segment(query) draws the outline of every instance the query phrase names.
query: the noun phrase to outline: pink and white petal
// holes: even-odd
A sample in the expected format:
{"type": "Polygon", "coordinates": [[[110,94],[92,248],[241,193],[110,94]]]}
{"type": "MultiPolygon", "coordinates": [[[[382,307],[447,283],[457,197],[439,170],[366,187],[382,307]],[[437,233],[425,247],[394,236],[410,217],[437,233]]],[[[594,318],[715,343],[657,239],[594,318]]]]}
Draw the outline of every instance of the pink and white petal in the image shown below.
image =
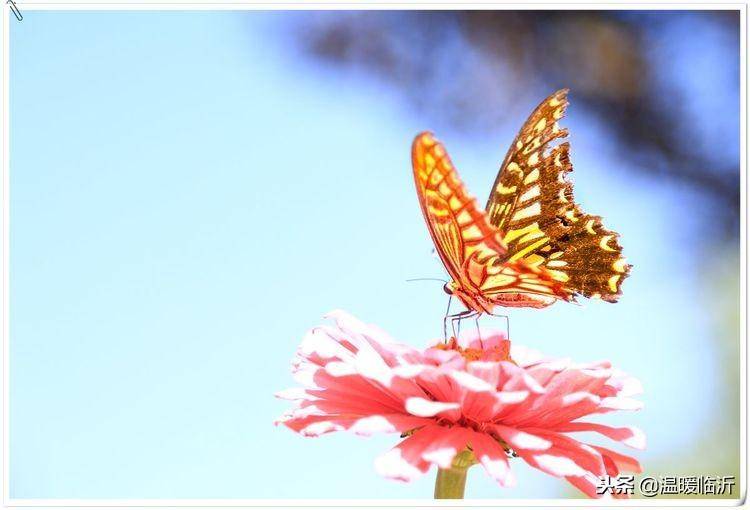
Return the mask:
{"type": "Polygon", "coordinates": [[[624,397],[630,397],[644,393],[643,392],[643,387],[641,381],[619,369],[613,369],[612,376],[608,382],[608,385],[615,388],[617,396],[624,397]]]}
{"type": "Polygon", "coordinates": [[[378,433],[390,433],[397,432],[402,433],[432,423],[432,420],[400,414],[388,414],[384,415],[376,415],[360,418],[352,424],[349,430],[357,435],[368,436],[378,433]]]}
{"type": "Polygon", "coordinates": [[[425,360],[427,363],[447,369],[455,369],[460,370],[465,366],[466,362],[462,355],[457,351],[441,349],[433,347],[426,350],[424,354],[425,360]]]}
{"type": "Polygon", "coordinates": [[[293,410],[291,414],[296,418],[305,418],[309,416],[327,416],[330,414],[322,409],[317,405],[323,401],[303,401],[297,408],[293,410]]]}
{"type": "Polygon", "coordinates": [[[519,344],[511,343],[510,356],[519,367],[528,367],[545,360],[545,356],[539,351],[519,344]]]}
{"type": "Polygon", "coordinates": [[[536,435],[520,430],[499,424],[492,427],[497,434],[511,447],[515,450],[544,451],[552,447],[553,442],[539,435],[536,435]]]}
{"type": "Polygon", "coordinates": [[[516,483],[516,479],[511,470],[508,460],[507,453],[497,440],[488,435],[472,431],[470,438],[471,446],[475,457],[482,465],[488,474],[500,484],[505,487],[513,487],[516,483]]]}
{"type": "Polygon", "coordinates": [[[554,358],[547,357],[541,359],[534,363],[524,367],[526,370],[536,378],[537,373],[546,372],[559,373],[568,370],[572,370],[575,366],[570,357],[554,358]]]}
{"type": "Polygon", "coordinates": [[[349,339],[353,337],[361,338],[366,335],[380,343],[390,343],[394,340],[381,329],[367,324],[348,313],[340,309],[336,309],[324,315],[326,319],[333,319],[337,327],[345,338],[349,339]]]}
{"type": "Polygon", "coordinates": [[[551,381],[554,376],[564,370],[564,367],[560,366],[550,366],[547,364],[539,364],[526,368],[527,373],[537,381],[540,385],[545,386],[551,381]]]}
{"type": "Polygon", "coordinates": [[[342,377],[349,376],[360,375],[358,371],[354,365],[351,361],[343,361],[335,360],[329,362],[325,364],[324,368],[325,372],[334,377],[342,377]]]}
{"type": "Polygon", "coordinates": [[[379,354],[368,344],[368,348],[360,348],[357,352],[353,364],[359,374],[366,378],[371,379],[385,386],[389,386],[393,376],[392,371],[379,354]]]}
{"type": "Polygon", "coordinates": [[[466,369],[469,374],[486,382],[490,386],[492,390],[496,390],[500,380],[500,368],[496,362],[476,361],[467,363],[466,369]]]}
{"type": "Polygon", "coordinates": [[[275,424],[283,424],[295,431],[309,437],[315,437],[329,432],[350,430],[356,434],[368,436],[377,433],[405,432],[429,424],[431,420],[400,414],[391,414],[371,416],[360,416],[344,414],[316,414],[312,412],[305,414],[296,409],[294,412],[281,417],[275,424]]]}
{"type": "Polygon", "coordinates": [[[311,415],[305,416],[287,415],[278,420],[276,424],[282,424],[294,431],[308,437],[316,437],[322,434],[335,431],[343,430],[346,428],[339,423],[336,423],[336,418],[331,416],[311,415]]]}
{"type": "Polygon", "coordinates": [[[576,476],[584,476],[587,472],[572,460],[566,456],[557,454],[545,453],[536,454],[529,452],[518,452],[521,457],[529,464],[553,476],[559,477],[576,476]]]}
{"type": "Polygon", "coordinates": [[[422,453],[433,437],[429,434],[424,434],[422,429],[420,429],[400,443],[395,447],[379,457],[375,461],[375,470],[382,476],[389,478],[408,482],[412,481],[428,471],[430,467],[430,463],[422,459],[422,453]]]}
{"type": "Polygon", "coordinates": [[[464,371],[454,370],[449,373],[450,378],[462,388],[467,391],[472,392],[495,392],[496,387],[481,378],[464,371]]]}
{"type": "Polygon", "coordinates": [[[416,378],[416,382],[423,391],[430,394],[434,399],[444,402],[459,402],[464,394],[460,387],[453,383],[445,372],[436,368],[430,368],[422,373],[416,378]]]}
{"type": "Polygon", "coordinates": [[[551,396],[550,394],[537,395],[531,402],[509,408],[502,414],[502,421],[510,425],[521,427],[533,426],[554,429],[557,424],[568,422],[596,411],[600,404],[600,398],[593,394],[585,392],[574,392],[574,393],[551,396]]]}
{"type": "Polygon", "coordinates": [[[343,339],[338,331],[333,328],[326,326],[320,326],[309,331],[304,337],[298,349],[298,355],[304,358],[310,359],[316,362],[337,359],[339,360],[352,359],[352,352],[339,342],[343,339]]]}
{"type": "Polygon", "coordinates": [[[603,447],[594,445],[588,445],[590,446],[601,454],[605,462],[605,467],[608,467],[607,471],[610,476],[615,476],[622,472],[641,473],[643,470],[640,464],[635,458],[625,455],[619,453],[603,447]]]}
{"type": "Polygon", "coordinates": [[[552,400],[567,395],[575,393],[584,392],[595,394],[606,384],[609,376],[609,369],[588,370],[572,369],[567,369],[553,376],[545,387],[546,391],[546,399],[552,400]]]}
{"type": "Polygon", "coordinates": [[[495,395],[498,403],[502,405],[506,405],[517,404],[525,401],[529,397],[530,393],[529,391],[522,390],[518,391],[504,391],[496,392],[495,395]]]}
{"type": "Polygon", "coordinates": [[[612,411],[627,410],[631,410],[635,411],[643,408],[643,403],[635,399],[628,397],[607,397],[602,399],[601,403],[598,410],[599,413],[604,413],[612,411]]]}
{"type": "Polygon", "coordinates": [[[324,372],[322,369],[309,364],[307,364],[298,366],[298,369],[293,371],[293,380],[302,386],[308,389],[320,388],[322,387],[315,382],[315,378],[319,372],[324,372]]]}
{"type": "Polygon", "coordinates": [[[377,343],[393,343],[392,339],[381,330],[366,324],[340,310],[336,310],[325,316],[333,318],[336,324],[348,343],[354,347],[353,361],[348,360],[358,372],[365,377],[370,378],[384,385],[389,385],[391,377],[390,368],[378,351],[374,347],[370,340],[374,340],[377,343]]]}
{"type": "Polygon", "coordinates": [[[399,414],[403,414],[400,409],[396,410],[376,405],[372,402],[361,402],[357,405],[356,401],[348,402],[341,402],[329,400],[319,400],[313,402],[317,412],[314,414],[327,415],[343,415],[355,417],[364,417],[376,415],[390,414],[394,413],[399,414]]]}
{"type": "Polygon", "coordinates": [[[403,364],[392,367],[392,371],[395,377],[400,377],[406,379],[413,379],[417,377],[430,368],[428,365],[422,364],[403,364]]]}
{"type": "Polygon", "coordinates": [[[526,390],[517,390],[513,391],[499,391],[492,394],[494,401],[492,407],[483,412],[492,418],[485,420],[497,423],[503,423],[507,421],[510,416],[527,408],[533,407],[535,401],[539,395],[526,390]]]}
{"type": "MultiPolygon", "coordinates": [[[[565,456],[575,463],[584,470],[598,476],[602,476],[606,473],[603,459],[600,453],[588,445],[563,434],[553,434],[544,434],[544,437],[553,443],[550,453],[552,454],[565,456]]],[[[532,431],[533,432],[542,435],[542,431],[532,431]]]]}
{"type": "Polygon", "coordinates": [[[323,420],[319,421],[316,421],[300,430],[300,432],[303,436],[310,437],[316,437],[326,433],[335,432],[346,430],[345,426],[333,420],[323,420]]]}
{"type": "Polygon", "coordinates": [[[304,388],[295,387],[279,391],[274,394],[275,397],[284,400],[290,400],[294,401],[299,400],[313,400],[317,398],[307,393],[307,390],[304,388]]]}
{"type": "Polygon", "coordinates": [[[339,412],[360,413],[366,415],[402,412],[403,408],[401,402],[391,400],[382,395],[376,393],[370,394],[354,391],[350,393],[343,392],[338,388],[327,388],[322,390],[309,390],[308,394],[312,396],[307,401],[319,402],[323,401],[332,405],[338,406],[339,412]]]}
{"type": "Polygon", "coordinates": [[[321,369],[315,375],[314,382],[320,389],[307,390],[310,394],[323,399],[334,401],[356,401],[364,403],[375,402],[384,408],[393,411],[401,411],[403,407],[403,397],[391,391],[387,391],[381,386],[358,375],[336,377],[321,369]]]}
{"type": "Polygon", "coordinates": [[[436,425],[429,425],[423,429],[425,435],[431,435],[432,439],[430,443],[426,446],[422,454],[423,460],[436,464],[441,468],[449,468],[452,464],[454,458],[456,454],[466,449],[469,438],[468,430],[462,427],[443,427],[436,425]]]}
{"type": "Polygon", "coordinates": [[[553,443],[552,447],[544,451],[523,450],[514,448],[517,454],[530,465],[556,477],[584,477],[588,472],[596,476],[602,476],[605,472],[603,460],[600,453],[587,445],[578,442],[560,434],[544,436],[553,443]]]}
{"type": "Polygon", "coordinates": [[[524,369],[510,362],[499,362],[500,372],[500,384],[497,389],[504,391],[527,391],[540,394],[545,393],[546,389],[524,369]]]}
{"type": "Polygon", "coordinates": [[[463,399],[461,413],[465,417],[477,423],[488,423],[493,421],[498,412],[505,404],[501,402],[501,397],[507,397],[507,395],[500,395],[499,392],[483,392],[479,393],[467,392],[463,399]]]}
{"type": "Polygon", "coordinates": [[[432,417],[450,410],[456,410],[460,408],[460,404],[455,402],[440,402],[428,400],[420,397],[411,397],[406,399],[405,404],[405,408],[407,412],[415,416],[424,417],[432,417]]]}
{"type": "Polygon", "coordinates": [[[637,449],[643,450],[646,446],[646,438],[644,433],[636,427],[614,427],[602,424],[585,422],[573,422],[557,427],[557,430],[563,432],[586,432],[590,431],[598,433],[616,441],[621,442],[627,446],[637,449]]]}
{"type": "Polygon", "coordinates": [[[423,474],[429,469],[430,464],[421,460],[414,462],[406,458],[403,452],[400,448],[395,448],[376,458],[374,463],[376,472],[384,477],[405,482],[410,482],[416,479],[423,474]]]}

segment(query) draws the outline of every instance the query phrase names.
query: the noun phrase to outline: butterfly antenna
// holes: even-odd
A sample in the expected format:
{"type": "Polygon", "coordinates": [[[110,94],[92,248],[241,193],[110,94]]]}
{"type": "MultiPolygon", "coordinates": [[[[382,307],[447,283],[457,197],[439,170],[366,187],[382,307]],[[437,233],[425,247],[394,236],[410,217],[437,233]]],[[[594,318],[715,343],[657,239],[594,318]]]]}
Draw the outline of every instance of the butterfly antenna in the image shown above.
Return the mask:
{"type": "Polygon", "coordinates": [[[425,281],[438,281],[446,284],[449,283],[445,280],[437,278],[415,278],[413,279],[407,279],[406,282],[425,281]]]}

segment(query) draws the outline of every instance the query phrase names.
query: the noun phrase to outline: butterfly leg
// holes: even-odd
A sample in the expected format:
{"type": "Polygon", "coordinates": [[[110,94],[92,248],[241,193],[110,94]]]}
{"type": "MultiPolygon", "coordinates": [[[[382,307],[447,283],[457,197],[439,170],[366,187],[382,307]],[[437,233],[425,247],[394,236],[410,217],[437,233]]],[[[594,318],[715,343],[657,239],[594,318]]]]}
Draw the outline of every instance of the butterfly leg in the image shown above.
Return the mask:
{"type": "Polygon", "coordinates": [[[458,337],[460,334],[460,326],[463,319],[469,318],[475,315],[477,313],[473,310],[467,310],[448,316],[451,320],[451,325],[454,338],[458,339],[458,337]]]}
{"type": "Polygon", "coordinates": [[[504,318],[506,322],[506,338],[510,340],[510,334],[509,317],[505,315],[497,315],[493,313],[488,314],[494,317],[504,318]]]}
{"type": "Polygon", "coordinates": [[[443,323],[444,327],[444,342],[448,344],[447,331],[447,324],[449,320],[450,320],[453,337],[457,338],[456,323],[458,321],[460,325],[460,320],[471,316],[474,312],[471,310],[466,310],[454,314],[450,314],[446,313],[443,323]]]}
{"type": "Polygon", "coordinates": [[[465,319],[474,318],[478,330],[478,320],[480,316],[480,314],[473,310],[472,310],[467,313],[468,314],[462,316],[455,319],[457,323],[458,327],[458,333],[460,336],[461,322],[465,319]]]}
{"type": "Polygon", "coordinates": [[[443,322],[444,343],[447,343],[447,323],[450,316],[450,308],[452,299],[452,295],[449,295],[448,303],[443,322]]]}

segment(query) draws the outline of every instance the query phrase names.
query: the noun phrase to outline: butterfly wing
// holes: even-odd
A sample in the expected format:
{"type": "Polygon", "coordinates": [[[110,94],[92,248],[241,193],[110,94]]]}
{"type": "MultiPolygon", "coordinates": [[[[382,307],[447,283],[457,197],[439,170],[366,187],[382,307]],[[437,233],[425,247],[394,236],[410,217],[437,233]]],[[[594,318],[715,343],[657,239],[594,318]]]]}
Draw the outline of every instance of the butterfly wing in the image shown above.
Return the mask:
{"type": "Polygon", "coordinates": [[[509,149],[493,187],[486,208],[490,223],[501,229],[508,251],[507,262],[523,260],[530,266],[547,269],[554,279],[562,283],[571,295],[581,294],[587,297],[598,297],[613,302],[620,296],[622,280],[628,275],[630,266],[625,264],[617,233],[604,228],[600,217],[587,214],[574,202],[572,184],[566,177],[572,169],[567,141],[551,147],[553,141],[567,136],[567,130],[559,127],[558,122],[563,116],[568,103],[566,90],[560,90],[543,101],[529,117],[509,149]]]}
{"type": "Polygon", "coordinates": [[[500,291],[513,292],[513,290],[560,296],[559,283],[551,281],[543,270],[529,267],[525,261],[503,264],[507,251],[499,229],[489,223],[486,213],[480,209],[461,181],[442,144],[437,141],[431,133],[425,132],[415,138],[412,149],[413,172],[420,205],[436,250],[452,279],[459,284],[463,291],[472,294],[472,301],[487,301],[500,291]]]}
{"type": "Polygon", "coordinates": [[[414,178],[421,208],[436,249],[447,270],[454,281],[462,283],[473,283],[472,287],[478,287],[479,280],[472,281],[466,266],[468,260],[484,260],[502,255],[506,252],[499,230],[488,223],[485,213],[481,210],[472,196],[468,194],[442,144],[437,141],[431,133],[425,131],[415,138],[412,148],[412,158],[414,178]]]}

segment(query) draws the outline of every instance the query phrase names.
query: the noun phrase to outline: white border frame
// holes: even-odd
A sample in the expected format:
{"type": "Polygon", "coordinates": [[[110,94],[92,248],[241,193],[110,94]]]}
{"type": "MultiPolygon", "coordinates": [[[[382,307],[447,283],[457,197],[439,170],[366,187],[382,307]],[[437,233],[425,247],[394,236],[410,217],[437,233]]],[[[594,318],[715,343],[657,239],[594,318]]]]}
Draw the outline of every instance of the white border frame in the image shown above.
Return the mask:
{"type": "Polygon", "coordinates": [[[74,2],[43,2],[15,0],[20,12],[41,10],[142,11],[154,10],[172,11],[236,10],[241,11],[272,10],[553,10],[740,10],[740,190],[741,194],[740,245],[740,358],[740,462],[739,499],[668,499],[664,498],[603,501],[587,499],[473,499],[462,500],[404,499],[379,500],[372,499],[136,499],[10,499],[9,494],[10,459],[9,454],[9,239],[9,75],[10,23],[16,20],[8,5],[3,1],[1,26],[2,34],[2,138],[0,149],[2,153],[2,220],[0,224],[2,239],[2,424],[3,428],[2,447],[2,507],[58,508],[63,507],[153,507],[176,508],[249,507],[446,507],[540,507],[544,506],[559,507],[707,507],[745,506],[747,485],[747,260],[747,135],[747,23],[748,7],[746,2],[713,4],[685,3],[603,3],[532,3],[520,4],[489,2],[454,3],[416,2],[378,2],[370,3],[318,2],[310,1],[265,3],[231,2],[210,3],[169,1],[159,3],[94,0],[74,2]]]}

